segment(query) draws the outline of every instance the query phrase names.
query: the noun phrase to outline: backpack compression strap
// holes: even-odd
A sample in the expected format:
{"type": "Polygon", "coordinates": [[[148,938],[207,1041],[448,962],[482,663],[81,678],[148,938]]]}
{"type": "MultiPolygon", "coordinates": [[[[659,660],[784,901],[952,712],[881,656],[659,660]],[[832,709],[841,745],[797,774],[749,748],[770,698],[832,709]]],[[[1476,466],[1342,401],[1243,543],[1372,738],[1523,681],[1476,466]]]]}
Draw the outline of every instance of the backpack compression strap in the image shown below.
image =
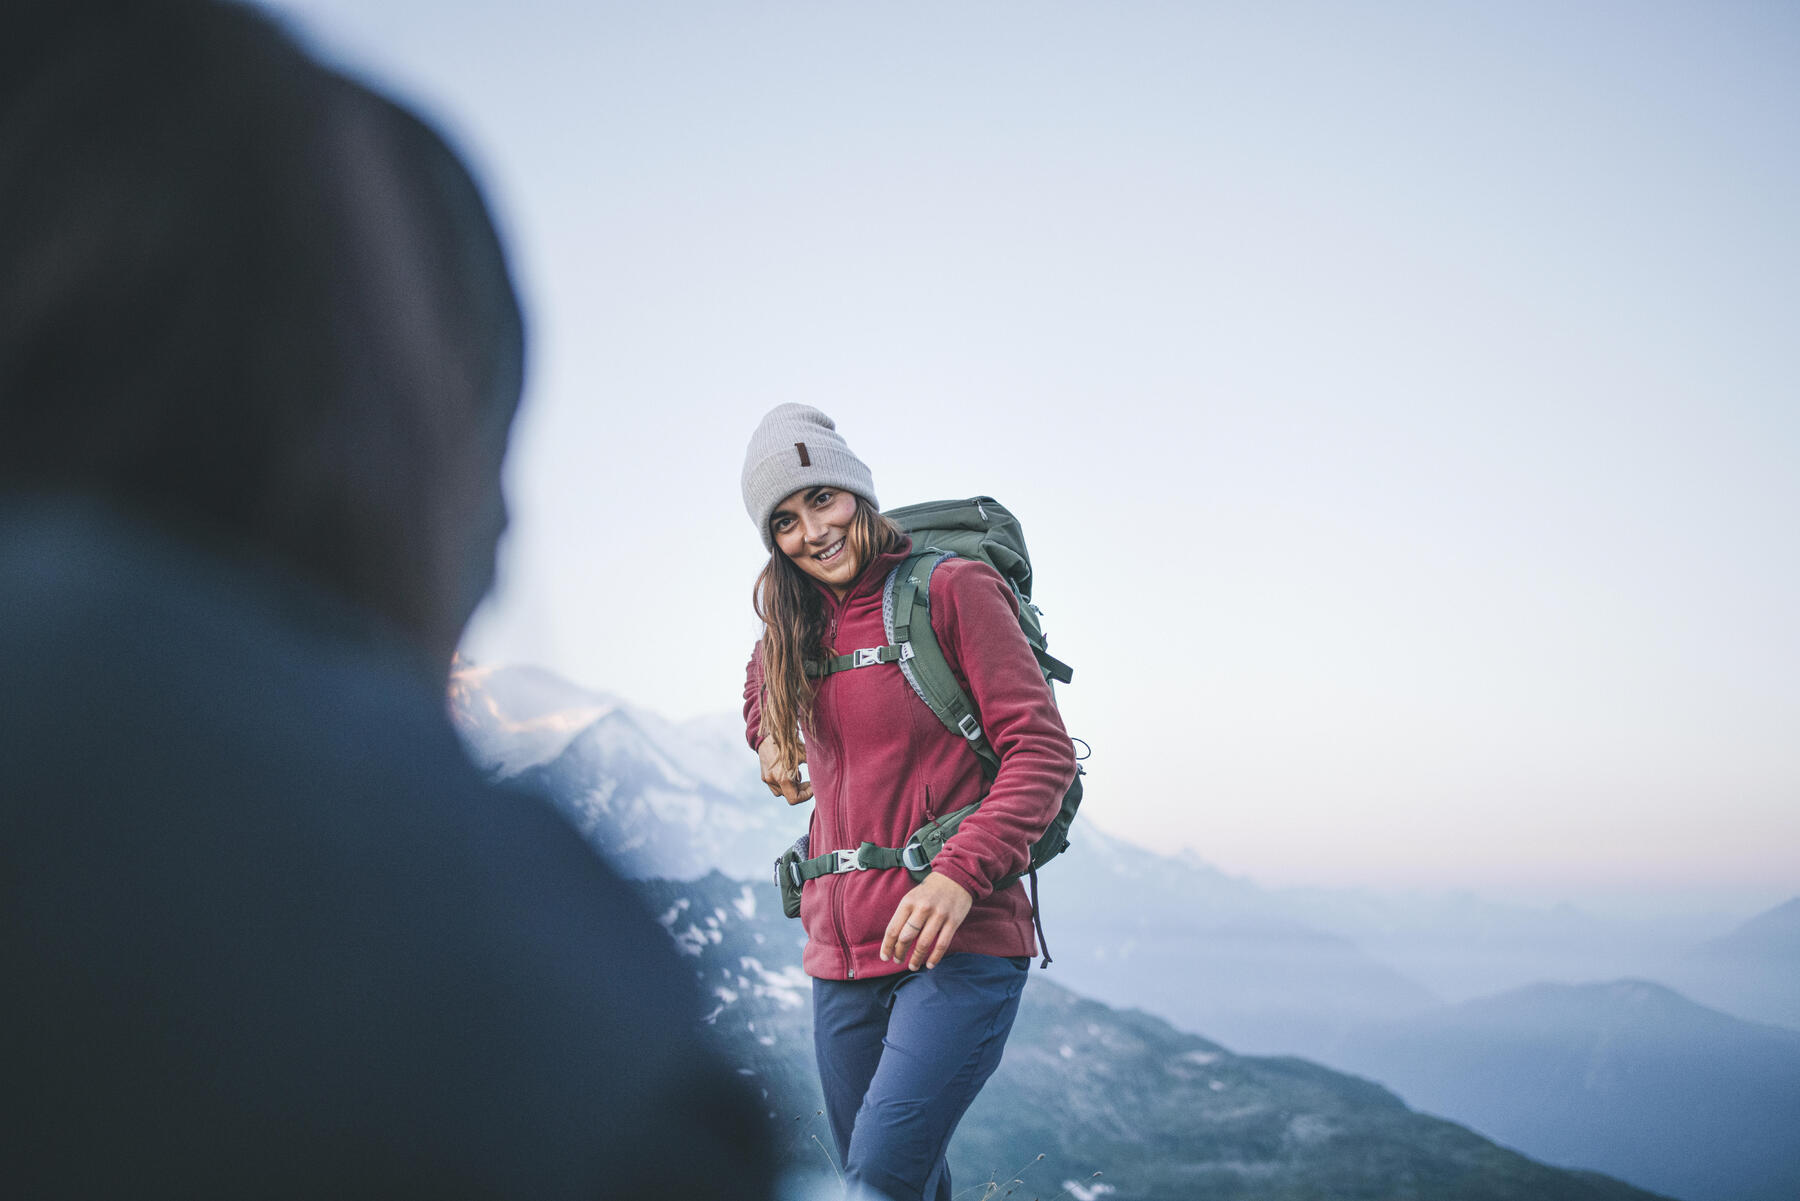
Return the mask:
{"type": "Polygon", "coordinates": [[[1057,659],[1045,650],[1033,645],[1033,652],[1046,676],[1054,681],[1066,684],[1072,682],[1073,669],[1067,664],[1057,659]]]}

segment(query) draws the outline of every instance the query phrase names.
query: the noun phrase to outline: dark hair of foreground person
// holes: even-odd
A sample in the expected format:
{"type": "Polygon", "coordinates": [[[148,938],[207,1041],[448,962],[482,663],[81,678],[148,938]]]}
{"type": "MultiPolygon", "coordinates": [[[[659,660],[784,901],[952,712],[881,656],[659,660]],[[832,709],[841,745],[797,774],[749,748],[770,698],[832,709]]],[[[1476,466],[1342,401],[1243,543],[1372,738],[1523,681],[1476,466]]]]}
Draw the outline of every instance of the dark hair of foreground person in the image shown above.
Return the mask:
{"type": "Polygon", "coordinates": [[[10,5],[0,46],[0,657],[8,686],[0,737],[0,1173],[13,1196],[766,1198],[772,1170],[759,1113],[728,1070],[697,1048],[694,982],[631,892],[540,799],[491,788],[467,761],[445,716],[444,679],[460,632],[489,582],[504,517],[499,474],[522,377],[522,324],[500,244],[476,186],[444,141],[404,109],[314,62],[263,15],[211,0],[64,0],[10,5]]]}

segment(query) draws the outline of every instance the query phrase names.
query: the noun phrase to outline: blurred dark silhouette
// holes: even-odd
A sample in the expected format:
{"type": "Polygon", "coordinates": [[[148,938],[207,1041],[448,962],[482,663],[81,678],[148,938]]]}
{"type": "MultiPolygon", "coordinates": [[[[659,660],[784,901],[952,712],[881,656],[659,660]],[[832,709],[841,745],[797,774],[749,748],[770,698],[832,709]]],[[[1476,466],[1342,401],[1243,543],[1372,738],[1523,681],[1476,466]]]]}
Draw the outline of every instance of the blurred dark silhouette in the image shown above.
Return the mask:
{"type": "Polygon", "coordinates": [[[0,799],[0,1173],[10,1196],[444,1196],[765,1198],[771,1185],[761,1117],[731,1074],[697,1048],[694,981],[633,895],[541,801],[492,789],[465,760],[444,712],[451,649],[487,584],[504,518],[499,472],[521,383],[522,325],[503,253],[475,184],[439,137],[405,110],[313,61],[262,14],[212,0],[15,0],[0,35],[0,799]]]}

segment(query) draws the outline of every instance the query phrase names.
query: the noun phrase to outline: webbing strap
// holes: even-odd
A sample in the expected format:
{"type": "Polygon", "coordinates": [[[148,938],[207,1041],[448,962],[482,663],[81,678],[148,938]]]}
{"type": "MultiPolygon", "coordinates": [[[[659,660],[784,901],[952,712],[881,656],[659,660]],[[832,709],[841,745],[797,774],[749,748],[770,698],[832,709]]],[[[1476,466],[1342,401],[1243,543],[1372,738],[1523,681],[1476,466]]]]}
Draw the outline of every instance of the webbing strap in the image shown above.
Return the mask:
{"type": "Polygon", "coordinates": [[[1039,969],[1047,968],[1053,961],[1047,943],[1043,928],[1038,898],[1037,871],[1034,864],[1029,870],[1029,878],[1030,900],[1032,908],[1032,918],[1039,946],[1043,957],[1039,969]]]}
{"type": "MultiPolygon", "coordinates": [[[[924,560],[922,556],[912,560],[899,569],[904,573],[892,595],[893,599],[891,613],[893,626],[891,636],[897,643],[911,643],[911,624],[915,599],[920,591],[920,581],[916,573],[924,560]]],[[[930,572],[935,566],[934,562],[926,571],[927,589],[930,572]]]]}
{"type": "Polygon", "coordinates": [[[1046,676],[1055,681],[1066,684],[1072,682],[1072,668],[1040,648],[1033,646],[1033,652],[1046,676]]]}

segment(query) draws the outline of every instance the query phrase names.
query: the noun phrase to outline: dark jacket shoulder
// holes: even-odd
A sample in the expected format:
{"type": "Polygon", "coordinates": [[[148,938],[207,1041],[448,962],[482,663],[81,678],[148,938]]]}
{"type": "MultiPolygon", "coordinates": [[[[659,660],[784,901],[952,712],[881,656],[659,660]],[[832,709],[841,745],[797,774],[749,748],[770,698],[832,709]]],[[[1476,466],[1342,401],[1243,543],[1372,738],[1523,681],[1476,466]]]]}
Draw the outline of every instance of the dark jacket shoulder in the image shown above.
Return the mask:
{"type": "Polygon", "coordinates": [[[376,620],[263,562],[242,561],[85,506],[0,510],[0,652],[14,689],[0,737],[0,875],[8,888],[0,943],[10,1135],[5,1175],[37,1196],[131,1194],[766,1197],[771,1171],[757,1114],[728,1071],[694,1045],[695,986],[631,890],[537,797],[488,786],[460,749],[431,670],[376,620]],[[105,1131],[106,1154],[90,1154],[95,1131],[105,1131]]]}

